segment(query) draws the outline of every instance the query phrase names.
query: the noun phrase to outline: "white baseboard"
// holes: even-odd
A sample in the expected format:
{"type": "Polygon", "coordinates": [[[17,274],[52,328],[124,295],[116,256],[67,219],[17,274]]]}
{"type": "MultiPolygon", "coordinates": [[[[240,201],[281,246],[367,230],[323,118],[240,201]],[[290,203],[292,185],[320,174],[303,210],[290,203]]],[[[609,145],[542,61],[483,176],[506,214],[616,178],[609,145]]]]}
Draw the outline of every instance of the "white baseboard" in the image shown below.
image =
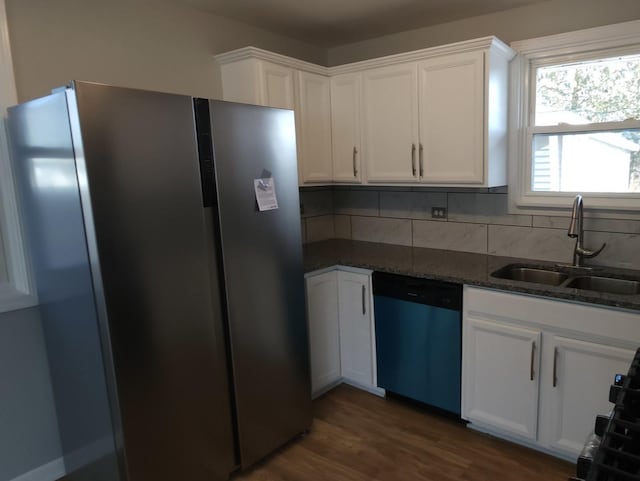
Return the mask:
{"type": "Polygon", "coordinates": [[[515,436],[510,435],[479,423],[468,422],[467,428],[502,439],[506,441],[521,445],[537,451],[539,451],[569,462],[575,464],[577,460],[577,456],[571,455],[538,445],[537,443],[521,439],[515,436]]]}
{"type": "Polygon", "coordinates": [[[336,380],[317,390],[313,392],[312,393],[312,399],[316,399],[343,383],[343,380],[344,379],[340,378],[336,380]]]}
{"type": "Polygon", "coordinates": [[[342,384],[346,384],[356,388],[370,393],[380,397],[385,397],[387,392],[383,389],[378,387],[368,385],[364,385],[342,377],[323,387],[312,393],[312,399],[315,399],[326,393],[330,391],[336,387],[342,384]]]}
{"type": "MultiPolygon", "coordinates": [[[[105,437],[79,449],[69,454],[67,458],[71,471],[78,467],[87,465],[103,457],[113,451],[113,439],[109,437],[105,437]]],[[[59,458],[8,481],[56,481],[67,474],[65,463],[63,458],[59,458]]]]}
{"type": "Polygon", "coordinates": [[[77,469],[89,465],[115,451],[113,438],[107,436],[93,442],[67,454],[66,459],[66,464],[71,472],[73,472],[77,469]]]}
{"type": "Polygon", "coordinates": [[[54,481],[66,475],[66,472],[63,458],[59,458],[10,480],[11,481],[54,481]]]}
{"type": "Polygon", "coordinates": [[[386,397],[386,390],[375,386],[365,385],[350,380],[343,377],[342,381],[343,383],[359,389],[370,393],[380,397],[386,397]]]}

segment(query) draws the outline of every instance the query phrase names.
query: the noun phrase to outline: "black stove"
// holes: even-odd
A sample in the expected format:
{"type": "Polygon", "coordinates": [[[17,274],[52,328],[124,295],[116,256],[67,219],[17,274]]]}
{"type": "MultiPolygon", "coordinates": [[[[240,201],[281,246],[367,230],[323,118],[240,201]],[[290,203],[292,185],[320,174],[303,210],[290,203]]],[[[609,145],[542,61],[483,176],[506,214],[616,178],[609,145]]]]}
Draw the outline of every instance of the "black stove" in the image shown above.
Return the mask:
{"type": "Polygon", "coordinates": [[[596,481],[640,481],[640,348],[635,355],[627,375],[616,374],[613,384],[610,389],[609,400],[615,404],[609,416],[597,416],[594,433],[587,442],[577,464],[577,477],[571,480],[596,481]]]}

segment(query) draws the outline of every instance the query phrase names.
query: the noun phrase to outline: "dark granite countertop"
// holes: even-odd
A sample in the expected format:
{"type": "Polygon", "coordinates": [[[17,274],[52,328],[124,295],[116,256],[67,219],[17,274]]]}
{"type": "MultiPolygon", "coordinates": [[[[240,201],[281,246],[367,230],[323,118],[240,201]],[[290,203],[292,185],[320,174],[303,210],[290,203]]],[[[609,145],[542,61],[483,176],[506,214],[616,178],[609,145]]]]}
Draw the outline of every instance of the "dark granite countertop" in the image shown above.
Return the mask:
{"type": "MultiPolygon", "coordinates": [[[[572,288],[552,286],[492,277],[491,273],[508,264],[525,264],[529,266],[554,266],[554,263],[533,260],[495,256],[464,252],[402,246],[368,242],[335,239],[307,244],[304,248],[304,261],[305,273],[335,265],[339,265],[363,268],[378,271],[446,281],[569,300],[636,310],[640,310],[640,295],[625,295],[602,293],[572,288]]],[[[640,271],[599,267],[594,267],[593,275],[612,275],[618,277],[640,279],[640,271]]]]}

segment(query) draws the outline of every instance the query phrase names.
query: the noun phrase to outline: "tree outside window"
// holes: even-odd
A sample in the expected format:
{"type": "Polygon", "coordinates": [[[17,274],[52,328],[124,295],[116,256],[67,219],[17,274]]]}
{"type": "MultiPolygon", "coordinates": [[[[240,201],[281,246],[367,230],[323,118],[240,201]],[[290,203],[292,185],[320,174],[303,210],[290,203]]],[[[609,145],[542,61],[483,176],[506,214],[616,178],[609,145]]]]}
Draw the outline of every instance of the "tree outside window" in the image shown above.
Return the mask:
{"type": "Polygon", "coordinates": [[[534,132],[532,146],[533,154],[531,187],[533,191],[578,192],[640,192],[640,129],[624,129],[624,122],[630,120],[640,120],[640,56],[622,56],[585,62],[537,67],[535,71],[535,109],[533,115],[534,132]],[[575,132],[572,126],[585,126],[575,132]],[[545,134],[545,130],[555,130],[545,134]],[[564,126],[568,132],[562,132],[564,126]]]}

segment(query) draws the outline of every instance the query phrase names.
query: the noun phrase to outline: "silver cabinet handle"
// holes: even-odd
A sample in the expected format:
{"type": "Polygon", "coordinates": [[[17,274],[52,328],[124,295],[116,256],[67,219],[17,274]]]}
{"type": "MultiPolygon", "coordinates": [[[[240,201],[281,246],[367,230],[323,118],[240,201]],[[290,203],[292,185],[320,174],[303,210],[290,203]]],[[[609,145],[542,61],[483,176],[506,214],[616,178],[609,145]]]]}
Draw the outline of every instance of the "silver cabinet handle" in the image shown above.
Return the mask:
{"type": "Polygon", "coordinates": [[[557,387],[557,367],[558,349],[556,346],[554,349],[553,372],[553,387],[557,387]]]}
{"type": "Polygon", "coordinates": [[[532,341],[531,349],[530,368],[530,380],[533,381],[534,379],[534,365],[535,351],[536,345],[535,341],[532,341]]]}
{"type": "Polygon", "coordinates": [[[362,314],[365,315],[366,313],[366,288],[363,284],[362,289],[362,314]]]}
{"type": "Polygon", "coordinates": [[[358,152],[357,148],[354,145],[353,150],[353,171],[354,177],[356,177],[358,172],[356,162],[356,156],[358,152]]]}
{"type": "Polygon", "coordinates": [[[415,155],[416,148],[415,143],[412,143],[411,157],[412,171],[414,177],[416,176],[416,172],[415,155]]]}
{"type": "Polygon", "coordinates": [[[421,142],[419,145],[419,173],[420,177],[423,177],[424,175],[423,160],[423,152],[424,150],[423,145],[421,142]]]}

